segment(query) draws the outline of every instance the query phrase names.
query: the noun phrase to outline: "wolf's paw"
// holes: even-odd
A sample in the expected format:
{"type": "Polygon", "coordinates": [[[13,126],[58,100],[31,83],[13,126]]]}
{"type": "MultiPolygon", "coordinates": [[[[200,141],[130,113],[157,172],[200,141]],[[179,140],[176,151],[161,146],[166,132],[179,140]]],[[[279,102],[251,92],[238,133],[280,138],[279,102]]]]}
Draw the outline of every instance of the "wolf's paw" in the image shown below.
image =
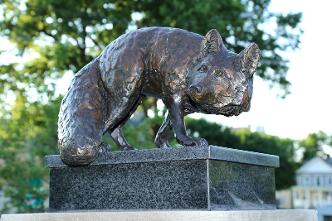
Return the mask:
{"type": "Polygon", "coordinates": [[[208,142],[203,138],[194,138],[188,137],[185,139],[181,139],[179,143],[184,146],[189,147],[204,147],[208,146],[208,142]]]}

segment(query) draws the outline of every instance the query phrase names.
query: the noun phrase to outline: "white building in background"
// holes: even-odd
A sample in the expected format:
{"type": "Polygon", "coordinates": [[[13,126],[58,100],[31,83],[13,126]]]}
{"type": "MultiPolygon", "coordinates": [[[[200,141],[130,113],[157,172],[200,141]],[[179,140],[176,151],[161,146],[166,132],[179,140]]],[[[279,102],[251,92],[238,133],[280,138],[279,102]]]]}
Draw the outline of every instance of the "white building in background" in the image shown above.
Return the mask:
{"type": "Polygon", "coordinates": [[[300,168],[296,171],[296,179],[297,185],[292,187],[291,191],[292,193],[292,208],[317,208],[328,205],[332,205],[332,158],[323,159],[319,157],[315,157],[307,162],[300,168]]]}

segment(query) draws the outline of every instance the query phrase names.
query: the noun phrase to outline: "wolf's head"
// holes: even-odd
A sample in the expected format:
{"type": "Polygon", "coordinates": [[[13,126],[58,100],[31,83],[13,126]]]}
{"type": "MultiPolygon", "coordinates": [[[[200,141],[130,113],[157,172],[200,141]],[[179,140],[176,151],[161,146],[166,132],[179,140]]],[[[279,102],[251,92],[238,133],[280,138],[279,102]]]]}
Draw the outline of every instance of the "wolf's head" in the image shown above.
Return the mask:
{"type": "Polygon", "coordinates": [[[250,44],[248,47],[238,54],[229,51],[224,45],[221,37],[217,30],[212,30],[208,31],[201,44],[201,52],[187,72],[188,94],[190,98],[199,111],[206,113],[219,114],[227,116],[238,115],[242,112],[250,110],[250,102],[252,94],[253,74],[255,73],[259,59],[259,47],[254,43],[250,44]]]}

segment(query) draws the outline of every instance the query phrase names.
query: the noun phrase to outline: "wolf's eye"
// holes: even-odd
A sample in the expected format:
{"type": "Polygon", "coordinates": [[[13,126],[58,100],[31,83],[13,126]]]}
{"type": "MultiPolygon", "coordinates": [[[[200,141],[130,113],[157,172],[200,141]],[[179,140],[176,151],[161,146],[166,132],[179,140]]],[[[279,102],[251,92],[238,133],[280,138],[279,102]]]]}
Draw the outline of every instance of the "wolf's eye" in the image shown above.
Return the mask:
{"type": "Polygon", "coordinates": [[[218,77],[222,77],[223,73],[224,74],[222,70],[218,69],[215,70],[215,75],[218,77]]]}
{"type": "Polygon", "coordinates": [[[208,68],[207,66],[203,64],[198,70],[200,72],[207,72],[208,68]]]}

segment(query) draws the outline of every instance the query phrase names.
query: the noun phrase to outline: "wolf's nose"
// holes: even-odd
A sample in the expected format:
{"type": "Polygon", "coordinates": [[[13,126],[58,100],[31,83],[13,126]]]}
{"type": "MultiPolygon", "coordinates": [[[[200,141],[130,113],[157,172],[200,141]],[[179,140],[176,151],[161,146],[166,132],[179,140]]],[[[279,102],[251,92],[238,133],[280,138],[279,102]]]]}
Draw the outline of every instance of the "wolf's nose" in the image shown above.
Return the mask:
{"type": "Polygon", "coordinates": [[[190,92],[200,94],[202,91],[202,87],[201,87],[197,85],[193,86],[195,85],[193,85],[189,87],[190,92]]]}

